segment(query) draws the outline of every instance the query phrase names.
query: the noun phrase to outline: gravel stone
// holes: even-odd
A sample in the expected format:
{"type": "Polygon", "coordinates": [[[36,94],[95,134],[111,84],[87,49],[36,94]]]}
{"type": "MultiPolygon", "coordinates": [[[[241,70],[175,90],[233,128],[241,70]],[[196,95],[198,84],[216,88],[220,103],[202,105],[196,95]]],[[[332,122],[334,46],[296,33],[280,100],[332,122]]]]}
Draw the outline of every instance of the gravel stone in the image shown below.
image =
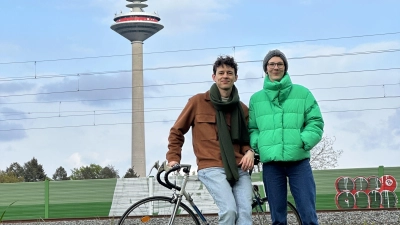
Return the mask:
{"type": "MultiPolygon", "coordinates": [[[[319,224],[322,225],[400,225],[400,210],[379,210],[369,211],[354,211],[332,212],[322,212],[318,213],[319,224]]],[[[6,221],[1,224],[4,225],[42,225],[40,224],[49,225],[116,225],[119,219],[113,218],[109,219],[87,220],[78,220],[56,221],[47,221],[40,220],[33,222],[27,222],[23,223],[6,221]]],[[[207,216],[207,220],[208,220],[210,224],[217,224],[217,217],[213,217],[207,216]]],[[[154,220],[150,223],[146,223],[146,225],[162,225],[156,222],[158,220],[154,220]]],[[[180,224],[184,225],[186,221],[177,221],[176,224],[180,224]]]]}

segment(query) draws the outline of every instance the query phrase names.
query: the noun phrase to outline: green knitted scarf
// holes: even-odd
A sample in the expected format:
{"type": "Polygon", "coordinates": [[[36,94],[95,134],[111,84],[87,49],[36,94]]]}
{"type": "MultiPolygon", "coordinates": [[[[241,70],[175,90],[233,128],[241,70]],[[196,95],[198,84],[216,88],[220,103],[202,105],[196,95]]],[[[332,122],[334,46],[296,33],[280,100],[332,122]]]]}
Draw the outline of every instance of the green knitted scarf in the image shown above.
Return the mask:
{"type": "Polygon", "coordinates": [[[241,145],[249,144],[249,136],[243,109],[241,105],[239,97],[237,88],[233,86],[231,94],[227,102],[223,102],[221,98],[220,92],[215,82],[210,89],[210,98],[213,105],[216,110],[216,117],[221,155],[227,179],[229,183],[233,186],[235,182],[239,180],[238,167],[234,152],[233,143],[237,143],[241,145]],[[229,131],[225,118],[225,114],[230,112],[231,116],[231,128],[229,131]]]}

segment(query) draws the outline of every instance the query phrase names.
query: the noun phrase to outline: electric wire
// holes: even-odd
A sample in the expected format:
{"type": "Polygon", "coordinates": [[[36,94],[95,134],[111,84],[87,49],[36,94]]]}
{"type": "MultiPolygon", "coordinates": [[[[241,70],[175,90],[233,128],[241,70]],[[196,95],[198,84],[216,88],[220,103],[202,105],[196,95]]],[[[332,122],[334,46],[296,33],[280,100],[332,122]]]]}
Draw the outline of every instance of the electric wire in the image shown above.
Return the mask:
{"type": "MultiPolygon", "coordinates": [[[[0,129],[0,132],[9,131],[19,131],[36,130],[57,129],[69,128],[88,127],[108,126],[125,125],[132,125],[132,123],[130,122],[122,122],[120,123],[112,123],[94,124],[74,125],[63,126],[43,127],[24,128],[6,129],[0,129]]],[[[400,107],[387,107],[383,108],[375,108],[363,109],[345,110],[341,110],[323,111],[320,113],[334,113],[353,112],[368,111],[389,110],[394,110],[400,109],[400,107]]],[[[151,121],[143,122],[144,124],[157,123],[171,123],[177,121],[175,120],[161,120],[157,121],[151,121]]]]}
{"type": "MultiPolygon", "coordinates": [[[[35,93],[16,94],[6,95],[4,95],[0,96],[1,98],[14,97],[30,96],[39,95],[61,94],[70,93],[87,92],[96,91],[117,90],[124,89],[132,89],[132,86],[126,86],[122,87],[113,87],[105,88],[85,89],[81,89],[61,91],[35,93]]],[[[145,88],[150,87],[164,86],[187,85],[191,85],[205,83],[209,83],[214,82],[211,80],[207,80],[209,81],[195,81],[189,82],[171,83],[155,84],[139,86],[136,87],[141,87],[145,88]]],[[[325,74],[328,75],[337,74],[350,73],[350,71],[340,71],[340,72],[318,73],[311,74],[291,75],[292,76],[307,76],[311,75],[313,76],[325,74]]],[[[357,73],[364,72],[368,72],[384,70],[399,70],[400,68],[387,68],[383,69],[365,70],[360,70],[356,71],[357,73]]],[[[249,78],[243,78],[237,81],[243,81],[261,79],[265,79],[261,77],[251,77],[249,78]]],[[[163,98],[166,96],[161,96],[163,97],[143,97],[146,98],[163,98]]],[[[396,84],[381,84],[384,85],[397,85],[398,83],[396,84]]],[[[330,88],[326,88],[324,89],[328,89],[330,88]]]]}
{"type": "MultiPolygon", "coordinates": [[[[144,53],[142,54],[162,54],[166,53],[187,52],[195,51],[214,50],[218,49],[237,48],[246,47],[265,46],[269,45],[288,44],[297,43],[312,42],[321,41],[334,40],[347,39],[360,38],[369,37],[382,36],[400,34],[400,30],[399,32],[376,33],[374,34],[355,35],[351,36],[333,37],[314,39],[296,40],[292,41],[274,42],[268,43],[252,44],[232,46],[209,47],[201,48],[186,49],[178,50],[169,50],[144,53]]],[[[117,54],[115,55],[92,56],[82,57],[76,57],[66,58],[52,59],[32,60],[24,61],[0,62],[0,65],[5,64],[12,64],[31,63],[46,62],[63,61],[78,60],[89,59],[104,58],[117,57],[135,55],[133,54],[117,54]]]]}
{"type": "MultiPolygon", "coordinates": [[[[61,100],[63,101],[57,100],[53,101],[33,102],[1,102],[0,105],[15,104],[44,104],[65,103],[83,102],[87,101],[89,102],[96,101],[119,101],[126,100],[139,99],[138,97],[134,98],[127,98],[123,97],[125,98],[115,98],[95,99],[91,99],[69,100],[61,100]]],[[[372,87],[379,87],[400,85],[400,83],[386,83],[382,84],[378,84],[360,85],[349,86],[325,87],[309,88],[309,90],[318,90],[339,89],[355,88],[372,87]]],[[[179,98],[190,97],[194,95],[192,94],[188,94],[190,95],[180,95],[158,96],[146,96],[143,98],[153,99],[163,98],[161,99],[169,98],[179,98]]],[[[255,92],[240,92],[240,94],[252,94],[255,92]]],[[[203,81],[206,82],[210,82],[208,81],[203,81]]],[[[2,113],[1,110],[0,113],[2,113]]]]}
{"type": "MultiPolygon", "coordinates": [[[[64,111],[48,111],[26,112],[0,112],[2,114],[7,114],[6,116],[28,115],[35,114],[58,114],[54,116],[31,117],[2,119],[0,119],[0,122],[9,121],[31,120],[42,119],[63,118],[72,117],[95,116],[108,115],[127,114],[131,114],[134,112],[152,112],[167,111],[182,110],[182,107],[172,107],[168,108],[148,108],[142,111],[129,109],[100,110],[96,110],[64,111]],[[84,113],[85,114],[80,114],[64,115],[70,113],[80,113],[84,113]],[[102,112],[104,113],[97,113],[102,112]]],[[[381,96],[377,97],[372,97],[350,98],[334,99],[318,100],[318,102],[327,102],[350,101],[365,100],[386,99],[399,98],[400,96],[381,96]]]]}
{"type": "MultiPolygon", "coordinates": [[[[107,74],[118,73],[131,72],[134,70],[118,70],[116,71],[104,71],[88,73],[69,74],[47,75],[37,76],[35,73],[35,78],[29,77],[12,77],[1,78],[0,81],[9,81],[29,79],[52,78],[68,77],[72,76],[76,77],[83,76],[107,74]]],[[[381,50],[343,53],[309,56],[287,58],[292,60],[301,59],[309,59],[361,55],[387,53],[396,52],[400,51],[400,49],[388,49],[384,50],[381,50]]],[[[8,119],[0,121],[31,119],[43,119],[59,117],[86,116],[95,116],[128,113],[132,113],[131,111],[125,112],[101,113],[97,113],[102,110],[94,110],[80,112],[94,112],[89,114],[62,115],[59,113],[67,113],[68,111],[51,112],[54,113],[58,113],[58,116],[30,118],[8,119]]],[[[82,90],[75,90],[39,93],[34,93],[20,94],[1,96],[0,97],[12,97],[33,95],[56,94],[78,92],[113,90],[131,88],[133,87],[111,87],[109,88],[101,88],[82,90]]],[[[362,37],[384,35],[395,34],[399,34],[400,32],[393,32],[392,33],[365,35],[320,39],[297,41],[262,44],[234,46],[237,47],[247,47],[274,44],[278,44],[302,42],[339,39],[362,37]]],[[[93,58],[98,58],[124,56],[133,55],[131,54],[123,54],[119,55],[100,56],[90,57],[85,57],[58,59],[54,59],[0,63],[1,64],[8,64],[34,62],[35,64],[38,62],[57,61],[66,60],[79,60],[93,58]]],[[[352,71],[343,71],[322,73],[291,75],[292,76],[313,76],[329,74],[349,73],[370,72],[389,70],[398,70],[399,68],[385,68],[381,69],[376,69],[352,71]]],[[[209,66],[214,64],[195,64],[193,65],[183,65],[163,67],[146,68],[142,70],[161,70],[177,68],[183,68],[205,66],[209,66]]],[[[400,96],[385,96],[383,97],[372,97],[345,99],[337,99],[319,100],[319,102],[330,101],[338,101],[361,100],[373,99],[392,98],[396,98],[400,96]]],[[[363,85],[340,87],[335,87],[315,88],[310,90],[324,89],[347,88],[369,87],[391,85],[398,85],[399,83],[394,84],[385,84],[363,85]]],[[[153,85],[144,85],[141,87],[161,86],[206,83],[213,82],[211,81],[198,81],[200,82],[159,84],[153,85]]],[[[145,54],[150,54],[174,52],[185,51],[191,51],[206,50],[222,48],[229,48],[227,47],[218,47],[214,48],[192,49],[144,53],[145,54]]],[[[350,110],[330,111],[322,112],[325,113],[339,112],[360,111],[373,110],[396,109],[399,108],[377,108],[375,109],[364,109],[350,110]]],[[[150,109],[144,110],[144,112],[159,111],[178,110],[178,108],[165,108],[163,109],[150,109]]],[[[191,95],[186,95],[184,96],[150,96],[145,98],[186,97],[191,95]]],[[[131,124],[133,123],[119,123],[115,124],[103,124],[83,125],[81,126],[97,126],[108,125],[131,124]]],[[[98,101],[103,101],[100,99],[95,99],[91,100],[59,101],[53,101],[56,102],[63,102],[98,101]]],[[[263,60],[250,60],[246,61],[236,62],[238,63],[247,63],[260,62],[263,60]]],[[[73,127],[78,127],[82,125],[75,126],[47,127],[50,129],[54,128],[73,127]]],[[[164,122],[168,122],[164,120],[162,121],[149,121],[143,123],[164,122]]],[[[259,79],[264,79],[259,77],[257,78],[246,78],[240,80],[259,79]]],[[[120,98],[118,99],[113,99],[111,100],[131,99],[133,98],[120,98]]],[[[22,104],[20,103],[0,103],[1,104],[22,104]]],[[[30,129],[48,129],[46,128],[27,128],[30,129]]],[[[106,111],[119,111],[117,110],[103,110],[106,111]]],[[[30,112],[28,114],[38,113],[36,112],[30,112]]],[[[11,131],[9,130],[0,130],[1,131],[11,131]]],[[[27,103],[35,103],[33,102],[24,102],[27,103]]],[[[19,130],[27,130],[25,129],[16,129],[19,130]]],[[[37,103],[44,103],[42,102],[34,102],[37,103]]]]}
{"type": "MultiPolygon", "coordinates": [[[[145,68],[142,70],[126,70],[106,71],[83,73],[82,72],[70,74],[52,74],[39,76],[37,75],[33,76],[17,77],[8,77],[0,78],[0,81],[6,82],[4,81],[27,80],[34,80],[44,78],[51,78],[74,77],[85,76],[100,75],[118,73],[130,72],[135,71],[150,71],[159,70],[176,69],[187,68],[208,66],[212,66],[212,63],[203,63],[205,64],[200,64],[182,65],[162,67],[145,68]]],[[[310,59],[321,58],[334,57],[349,56],[364,55],[375,54],[388,53],[399,52],[400,49],[387,49],[385,50],[366,51],[360,52],[354,52],[333,54],[319,55],[310,56],[292,57],[287,59],[293,60],[310,59]]],[[[243,63],[250,63],[261,62],[264,60],[248,60],[246,61],[237,61],[238,64],[243,63]]]]}

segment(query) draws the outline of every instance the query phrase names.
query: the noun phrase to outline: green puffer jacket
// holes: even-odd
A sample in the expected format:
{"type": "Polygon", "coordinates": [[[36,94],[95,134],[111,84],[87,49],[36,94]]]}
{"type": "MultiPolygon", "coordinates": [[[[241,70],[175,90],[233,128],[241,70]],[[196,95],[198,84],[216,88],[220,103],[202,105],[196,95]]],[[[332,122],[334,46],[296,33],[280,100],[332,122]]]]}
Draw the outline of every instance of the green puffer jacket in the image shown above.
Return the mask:
{"type": "Polygon", "coordinates": [[[256,152],[260,154],[260,159],[263,163],[274,161],[298,161],[303,159],[310,158],[310,151],[322,138],[324,123],[318,104],[310,91],[306,88],[300,85],[292,84],[291,80],[287,72],[280,82],[271,82],[267,76],[264,81],[263,89],[253,94],[250,100],[249,109],[249,122],[250,142],[251,146],[256,152]]]}

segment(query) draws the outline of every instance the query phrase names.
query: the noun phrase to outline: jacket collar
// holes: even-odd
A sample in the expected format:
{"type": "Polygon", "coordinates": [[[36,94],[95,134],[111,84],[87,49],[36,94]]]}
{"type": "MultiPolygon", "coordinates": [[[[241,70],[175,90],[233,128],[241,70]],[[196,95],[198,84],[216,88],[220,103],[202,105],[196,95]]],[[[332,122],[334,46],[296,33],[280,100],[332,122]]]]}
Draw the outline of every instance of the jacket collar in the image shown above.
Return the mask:
{"type": "Polygon", "coordinates": [[[268,76],[265,77],[264,82],[263,88],[269,99],[276,104],[279,104],[286,100],[289,94],[292,87],[292,83],[290,77],[288,73],[287,72],[279,82],[277,81],[271,82],[268,76]]]}
{"type": "Polygon", "coordinates": [[[208,89],[208,91],[204,93],[204,98],[206,101],[210,101],[210,92],[208,89]]]}

